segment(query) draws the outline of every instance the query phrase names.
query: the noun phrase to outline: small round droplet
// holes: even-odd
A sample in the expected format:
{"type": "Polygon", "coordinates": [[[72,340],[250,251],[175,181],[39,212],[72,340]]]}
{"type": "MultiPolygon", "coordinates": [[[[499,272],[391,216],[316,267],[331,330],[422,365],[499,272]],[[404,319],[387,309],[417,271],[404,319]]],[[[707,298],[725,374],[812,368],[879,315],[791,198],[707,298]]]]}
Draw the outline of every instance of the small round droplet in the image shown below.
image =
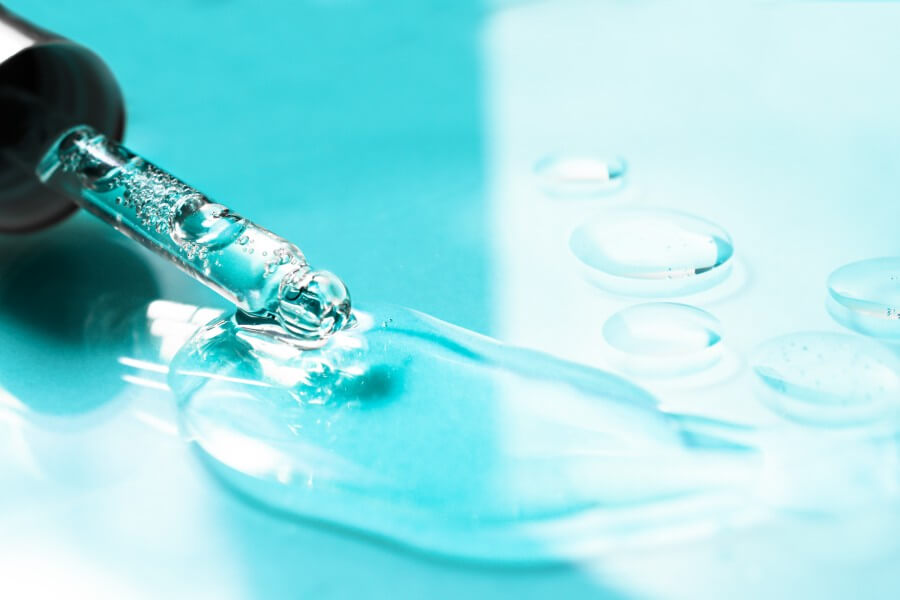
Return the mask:
{"type": "Polygon", "coordinates": [[[835,320],[847,327],[863,334],[893,341],[900,341],[900,257],[883,257],[853,262],[837,269],[829,277],[827,282],[829,295],[828,309],[835,320]]]}
{"type": "Polygon", "coordinates": [[[284,278],[279,289],[280,300],[276,312],[278,319],[285,328],[298,337],[315,343],[324,340],[344,327],[349,322],[351,309],[349,292],[340,278],[327,271],[311,271],[300,269],[284,278]]]}
{"type": "Polygon", "coordinates": [[[612,315],[603,326],[603,337],[615,354],[614,358],[622,369],[633,373],[654,377],[668,377],[694,373],[710,367],[721,359],[721,325],[715,317],[706,311],[690,305],[664,302],[654,302],[631,306],[612,315]]]}
{"type": "Polygon", "coordinates": [[[233,214],[225,207],[219,204],[210,203],[200,195],[193,195],[184,199],[175,210],[172,220],[172,236],[175,241],[183,246],[190,243],[197,244],[213,249],[221,248],[235,241],[243,232],[246,226],[246,221],[242,218],[233,214]]]}
{"type": "Polygon", "coordinates": [[[833,426],[856,425],[874,421],[895,413],[900,405],[900,360],[886,348],[868,339],[845,334],[820,332],[801,332],[778,337],[763,343],[756,351],[752,360],[752,368],[761,383],[762,399],[774,411],[791,420],[805,423],[833,426]]]}
{"type": "Polygon", "coordinates": [[[618,190],[624,185],[627,168],[624,160],[618,157],[604,158],[600,157],[553,155],[544,158],[537,162],[534,169],[543,189],[550,194],[561,196],[583,196],[598,195],[618,190]]]}
{"type": "Polygon", "coordinates": [[[702,291],[724,280],[730,272],[733,246],[730,236],[719,226],[705,219],[684,213],[662,209],[631,208],[607,211],[576,228],[570,238],[570,249],[587,270],[587,275],[597,285],[613,292],[632,295],[661,297],[682,295],[702,291]]]}

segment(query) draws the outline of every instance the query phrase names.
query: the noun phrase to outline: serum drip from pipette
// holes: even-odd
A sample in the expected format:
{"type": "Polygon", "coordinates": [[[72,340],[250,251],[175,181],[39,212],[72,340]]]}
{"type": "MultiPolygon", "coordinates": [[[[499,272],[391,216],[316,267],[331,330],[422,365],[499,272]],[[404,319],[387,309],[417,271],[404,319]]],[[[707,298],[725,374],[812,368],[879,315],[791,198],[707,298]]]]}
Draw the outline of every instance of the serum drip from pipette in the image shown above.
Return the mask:
{"type": "Polygon", "coordinates": [[[36,171],[40,180],[65,194],[87,210],[129,237],[167,259],[226,298],[251,316],[275,321],[301,344],[318,345],[350,322],[350,298],[344,283],[335,274],[311,269],[299,248],[271,232],[232,212],[225,206],[211,201],[195,189],[87,126],[78,126],[63,133],[40,161],[36,171]]]}

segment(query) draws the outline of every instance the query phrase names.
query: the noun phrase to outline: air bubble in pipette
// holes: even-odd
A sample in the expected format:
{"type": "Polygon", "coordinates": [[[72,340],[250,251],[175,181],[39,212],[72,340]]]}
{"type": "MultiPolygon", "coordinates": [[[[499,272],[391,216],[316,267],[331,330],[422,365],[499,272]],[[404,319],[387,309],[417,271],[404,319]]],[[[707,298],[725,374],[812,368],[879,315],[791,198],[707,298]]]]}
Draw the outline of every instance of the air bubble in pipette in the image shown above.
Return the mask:
{"type": "Polygon", "coordinates": [[[36,171],[40,180],[61,192],[124,234],[167,259],[235,304],[238,308],[255,317],[274,319],[302,344],[318,345],[347,324],[350,317],[350,296],[343,282],[331,273],[311,270],[301,250],[288,241],[234,213],[224,205],[212,202],[197,190],[87,126],[78,126],[62,134],[41,160],[36,171]]]}

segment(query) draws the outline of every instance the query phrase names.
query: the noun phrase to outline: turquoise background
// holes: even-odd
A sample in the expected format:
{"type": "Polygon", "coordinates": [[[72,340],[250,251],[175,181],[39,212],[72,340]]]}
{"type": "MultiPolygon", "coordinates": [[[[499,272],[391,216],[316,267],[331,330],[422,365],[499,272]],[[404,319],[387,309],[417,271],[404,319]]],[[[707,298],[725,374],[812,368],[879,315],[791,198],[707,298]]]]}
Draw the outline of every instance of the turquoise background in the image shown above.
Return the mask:
{"type": "Polygon", "coordinates": [[[102,55],[118,78],[128,106],[126,144],[253,220],[296,242],[315,265],[341,273],[357,296],[415,306],[462,325],[482,330],[487,329],[488,282],[481,192],[484,178],[478,25],[483,9],[475,2],[449,2],[433,6],[412,0],[396,2],[274,2],[261,7],[245,2],[198,2],[122,3],[114,7],[102,2],[28,2],[8,5],[44,26],[80,42],[102,55]],[[459,293],[460,278],[464,278],[465,293],[459,293]]]}
{"type": "MultiPolygon", "coordinates": [[[[573,322],[593,336],[609,310],[573,313],[539,282],[517,295],[532,326],[510,327],[497,243],[505,228],[491,197],[534,188],[527,168],[544,152],[591,144],[625,154],[644,193],[660,204],[682,207],[726,225],[751,275],[747,289],[716,309],[740,352],[769,336],[796,328],[834,328],[822,305],[824,280],[831,268],[869,256],[898,254],[896,173],[900,171],[900,83],[893,74],[900,58],[900,9],[892,3],[758,3],[725,7],[698,3],[675,7],[661,3],[312,0],[259,3],[240,0],[125,2],[14,0],[7,7],[98,52],[116,73],[128,102],[126,144],[239,212],[299,244],[314,265],[341,273],[356,299],[400,303],[474,330],[577,357],[591,338],[567,339],[573,322]]],[[[466,597],[665,598],[849,597],[864,588],[869,597],[894,597],[899,583],[895,523],[876,514],[834,524],[790,516],[759,531],[719,534],[710,540],[544,570],[503,569],[441,561],[330,527],[282,519],[224,492],[173,434],[171,397],[151,383],[136,384],[118,358],[157,350],[143,335],[138,311],[155,298],[202,306],[226,306],[204,288],[81,213],[59,227],[24,238],[0,237],[0,587],[37,596],[112,598],[466,597]]],[[[564,236],[547,229],[519,237],[523,254],[546,243],[564,248],[564,236]]],[[[724,413],[745,380],[704,396],[724,413]]],[[[563,270],[551,260],[535,271],[563,270]]]]}

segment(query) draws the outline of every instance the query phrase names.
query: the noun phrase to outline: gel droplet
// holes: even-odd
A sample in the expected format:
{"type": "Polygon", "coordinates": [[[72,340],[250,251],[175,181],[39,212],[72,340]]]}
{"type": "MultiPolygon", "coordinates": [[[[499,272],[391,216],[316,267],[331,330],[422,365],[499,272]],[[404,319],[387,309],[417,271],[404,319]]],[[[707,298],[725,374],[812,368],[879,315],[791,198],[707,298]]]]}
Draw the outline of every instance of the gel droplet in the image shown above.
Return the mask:
{"type": "Polygon", "coordinates": [[[689,447],[674,418],[659,411],[651,394],[615,375],[514,348],[405,309],[383,308],[374,313],[356,312],[357,326],[340,331],[321,348],[303,350],[227,318],[204,327],[173,359],[169,382],[178,397],[183,428],[220,479],[239,491],[281,511],[348,526],[438,553],[494,560],[540,561],[593,552],[685,523],[718,519],[730,504],[721,494],[732,489],[747,465],[732,452],[724,463],[710,462],[707,451],[689,447]]]}
{"type": "MultiPolygon", "coordinates": [[[[344,327],[350,319],[350,297],[349,292],[341,279],[332,273],[325,271],[312,271],[301,269],[285,277],[280,286],[280,298],[276,313],[280,323],[289,331],[304,340],[310,340],[317,343],[321,342],[344,327]]],[[[273,269],[278,265],[284,264],[277,257],[273,263],[269,263],[273,269]]]]}
{"type": "Polygon", "coordinates": [[[618,293],[640,296],[676,296],[702,291],[724,280],[730,272],[733,246],[730,236],[719,226],[707,220],[689,214],[662,209],[628,208],[607,211],[576,228],[570,238],[570,249],[587,270],[589,279],[600,287],[618,293]]]}
{"type": "Polygon", "coordinates": [[[847,327],[863,334],[893,341],[900,341],[900,257],[882,257],[854,262],[840,267],[831,274],[827,282],[829,295],[828,310],[835,320],[847,327]]]}
{"type": "Polygon", "coordinates": [[[172,238],[181,245],[190,244],[201,245],[211,249],[221,248],[230,244],[239,238],[244,231],[246,223],[241,217],[230,213],[229,209],[222,205],[209,202],[200,195],[190,195],[183,199],[175,209],[172,221],[172,238]]]}
{"type": "Polygon", "coordinates": [[[604,325],[602,331],[605,341],[615,351],[614,358],[619,367],[626,371],[647,376],[665,377],[693,373],[710,367],[721,359],[721,325],[715,317],[706,311],[696,307],[678,303],[657,302],[635,305],[624,309],[611,316],[604,325]]]}
{"type": "Polygon", "coordinates": [[[563,156],[547,156],[536,163],[534,170],[543,189],[550,194],[564,196],[597,195],[612,192],[624,186],[627,168],[624,160],[618,157],[606,158],[583,156],[563,156]]]}
{"type": "Polygon", "coordinates": [[[900,396],[900,360],[886,348],[868,339],[845,334],[818,332],[792,333],[767,341],[758,348],[752,361],[752,368],[762,384],[762,400],[774,411],[791,420],[810,424],[834,426],[858,425],[879,420],[886,424],[896,417],[900,396]]]}

